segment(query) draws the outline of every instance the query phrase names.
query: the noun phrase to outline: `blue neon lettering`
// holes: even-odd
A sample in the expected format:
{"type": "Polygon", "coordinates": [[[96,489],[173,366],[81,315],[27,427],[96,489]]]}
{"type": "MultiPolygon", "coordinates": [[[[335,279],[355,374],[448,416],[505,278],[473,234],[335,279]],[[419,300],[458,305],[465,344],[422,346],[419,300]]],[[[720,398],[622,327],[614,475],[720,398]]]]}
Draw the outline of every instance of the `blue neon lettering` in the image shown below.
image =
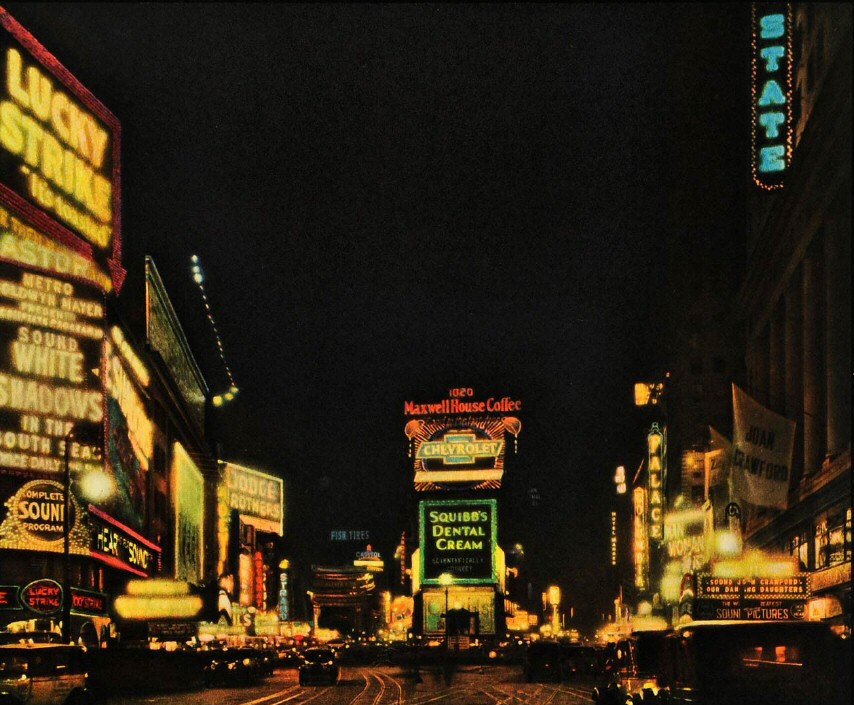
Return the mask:
{"type": "Polygon", "coordinates": [[[785,122],[785,114],[778,112],[770,112],[759,115],[759,122],[765,129],[765,134],[766,138],[771,139],[778,137],[779,133],[778,127],[785,122]]]}
{"type": "Polygon", "coordinates": [[[762,48],[759,55],[766,61],[766,70],[769,72],[776,72],[779,68],[778,60],[783,58],[785,55],[785,49],[781,46],[776,45],[762,48]]]}
{"type": "Polygon", "coordinates": [[[786,98],[779,84],[774,80],[768,80],[763,87],[762,93],[758,101],[758,105],[764,107],[771,105],[786,105],[786,98]]]}
{"type": "Polygon", "coordinates": [[[760,36],[764,39],[778,38],[784,35],[785,31],[785,16],[782,14],[764,15],[760,20],[760,36]]]}
{"type": "Polygon", "coordinates": [[[760,163],[758,168],[760,172],[768,172],[783,171],[786,167],[784,158],[785,154],[785,147],[782,145],[776,145],[774,146],[764,147],[760,149],[760,163]]]}

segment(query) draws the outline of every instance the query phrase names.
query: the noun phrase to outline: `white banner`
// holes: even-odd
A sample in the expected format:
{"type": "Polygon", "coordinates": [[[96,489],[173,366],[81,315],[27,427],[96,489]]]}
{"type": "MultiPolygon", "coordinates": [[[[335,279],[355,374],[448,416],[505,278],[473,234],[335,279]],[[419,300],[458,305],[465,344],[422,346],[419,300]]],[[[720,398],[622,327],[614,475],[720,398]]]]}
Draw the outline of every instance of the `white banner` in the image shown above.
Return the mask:
{"type": "Polygon", "coordinates": [[[711,439],[711,449],[704,454],[705,484],[705,499],[709,498],[710,489],[719,486],[725,485],[729,479],[729,461],[732,449],[732,442],[710,425],[709,428],[711,439]]]}
{"type": "Polygon", "coordinates": [[[795,422],[767,409],[733,384],[733,398],[734,428],[731,461],[733,488],[737,497],[758,506],[785,508],[788,494],[795,435],[795,422]]]}

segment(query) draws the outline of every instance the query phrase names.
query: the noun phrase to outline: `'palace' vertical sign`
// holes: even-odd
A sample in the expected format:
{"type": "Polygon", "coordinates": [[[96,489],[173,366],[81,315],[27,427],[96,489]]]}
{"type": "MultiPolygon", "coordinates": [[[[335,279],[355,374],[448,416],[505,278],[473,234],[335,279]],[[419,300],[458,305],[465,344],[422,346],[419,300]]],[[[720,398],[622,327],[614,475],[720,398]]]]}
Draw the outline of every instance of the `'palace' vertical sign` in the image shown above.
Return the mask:
{"type": "Polygon", "coordinates": [[[768,190],[780,189],[791,161],[792,143],[792,16],[790,3],[754,3],[752,10],[752,34],[751,135],[752,145],[751,164],[753,180],[758,187],[768,190]]]}

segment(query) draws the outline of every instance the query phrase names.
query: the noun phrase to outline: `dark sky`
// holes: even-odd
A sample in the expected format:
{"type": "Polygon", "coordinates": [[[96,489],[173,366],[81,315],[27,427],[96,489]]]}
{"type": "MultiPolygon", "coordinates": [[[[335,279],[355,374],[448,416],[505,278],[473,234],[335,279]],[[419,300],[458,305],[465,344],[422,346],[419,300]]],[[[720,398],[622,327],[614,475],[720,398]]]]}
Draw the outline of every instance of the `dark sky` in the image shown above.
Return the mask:
{"type": "Polygon", "coordinates": [[[389,557],[400,531],[414,519],[402,402],[442,399],[452,386],[473,386],[479,398],[508,395],[525,402],[514,483],[523,490],[508,497],[507,516],[530,518],[508,525],[534,547],[528,554],[545,579],[559,581],[579,610],[607,611],[599,588],[608,555],[608,511],[615,465],[639,463],[645,431],[632,406],[632,384],[667,364],[657,338],[668,291],[667,243],[722,226],[732,185],[742,178],[746,158],[731,147],[742,124],[747,5],[490,5],[61,4],[5,3],[12,14],[121,120],[123,128],[123,241],[129,288],[140,287],[144,254],[153,255],[213,391],[227,386],[190,274],[190,255],[198,254],[229,364],[241,389],[238,401],[218,413],[224,457],[256,464],[287,478],[289,550],[303,555],[332,528],[372,528],[378,549],[389,557]],[[533,485],[544,498],[537,511],[511,509],[533,485]]]}

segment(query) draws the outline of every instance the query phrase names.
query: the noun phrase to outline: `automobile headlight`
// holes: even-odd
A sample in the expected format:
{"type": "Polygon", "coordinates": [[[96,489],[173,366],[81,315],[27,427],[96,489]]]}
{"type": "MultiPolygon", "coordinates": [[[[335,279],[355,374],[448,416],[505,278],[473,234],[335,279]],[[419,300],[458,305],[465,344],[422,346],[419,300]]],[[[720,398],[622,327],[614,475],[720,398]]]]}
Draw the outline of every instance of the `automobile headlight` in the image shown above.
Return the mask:
{"type": "Polygon", "coordinates": [[[248,666],[251,665],[251,659],[247,658],[243,659],[242,663],[244,666],[248,666]]]}

